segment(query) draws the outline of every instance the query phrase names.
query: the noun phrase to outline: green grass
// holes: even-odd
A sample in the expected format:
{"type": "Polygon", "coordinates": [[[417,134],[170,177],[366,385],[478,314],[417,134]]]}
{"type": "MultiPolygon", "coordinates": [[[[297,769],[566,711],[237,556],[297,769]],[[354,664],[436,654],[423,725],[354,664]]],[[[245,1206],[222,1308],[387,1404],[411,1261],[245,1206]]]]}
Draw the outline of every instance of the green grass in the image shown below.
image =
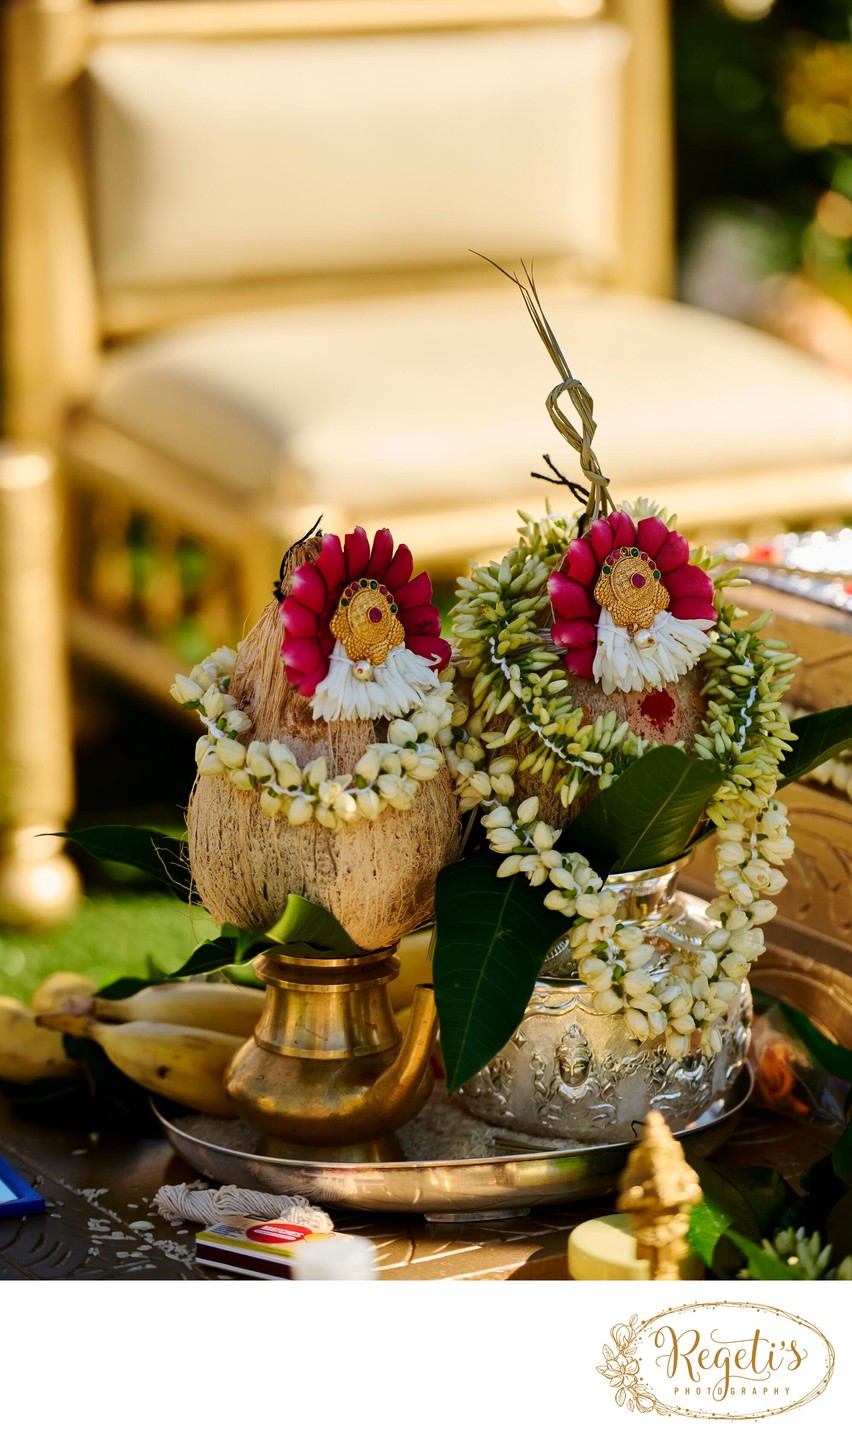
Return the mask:
{"type": "Polygon", "coordinates": [[[88,974],[100,986],[122,976],[146,977],[151,963],[168,973],[181,965],[196,945],[218,933],[218,927],[200,908],[192,909],[175,899],[147,892],[96,893],[82,899],[72,920],[59,928],[42,934],[0,933],[0,993],[28,1002],[34,989],[49,975],[59,969],[88,974]]]}

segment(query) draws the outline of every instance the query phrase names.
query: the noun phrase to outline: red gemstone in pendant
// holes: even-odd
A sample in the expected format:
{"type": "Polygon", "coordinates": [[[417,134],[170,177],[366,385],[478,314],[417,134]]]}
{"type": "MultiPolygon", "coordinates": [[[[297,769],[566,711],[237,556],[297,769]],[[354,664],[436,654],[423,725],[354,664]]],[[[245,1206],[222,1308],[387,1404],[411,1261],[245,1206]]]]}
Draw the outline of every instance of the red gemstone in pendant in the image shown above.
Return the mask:
{"type": "Polygon", "coordinates": [[[375,623],[379,623],[383,617],[382,612],[378,607],[372,607],[368,612],[368,616],[371,622],[375,623]]]}
{"type": "Polygon", "coordinates": [[[639,573],[634,573],[631,577],[631,581],[634,587],[639,588],[643,587],[645,585],[646,581],[645,577],[639,573]]]}

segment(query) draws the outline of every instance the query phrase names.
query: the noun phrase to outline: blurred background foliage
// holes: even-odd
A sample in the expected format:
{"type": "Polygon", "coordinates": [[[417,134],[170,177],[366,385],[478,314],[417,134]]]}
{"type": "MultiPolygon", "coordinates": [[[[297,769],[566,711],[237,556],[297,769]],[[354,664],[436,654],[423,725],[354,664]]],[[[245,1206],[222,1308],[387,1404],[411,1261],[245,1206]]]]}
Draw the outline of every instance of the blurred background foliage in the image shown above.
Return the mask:
{"type": "Polygon", "coordinates": [[[807,348],[842,370],[852,372],[852,5],[849,0],[674,0],[672,7],[674,61],[679,287],[684,300],[766,327],[807,348]]]}

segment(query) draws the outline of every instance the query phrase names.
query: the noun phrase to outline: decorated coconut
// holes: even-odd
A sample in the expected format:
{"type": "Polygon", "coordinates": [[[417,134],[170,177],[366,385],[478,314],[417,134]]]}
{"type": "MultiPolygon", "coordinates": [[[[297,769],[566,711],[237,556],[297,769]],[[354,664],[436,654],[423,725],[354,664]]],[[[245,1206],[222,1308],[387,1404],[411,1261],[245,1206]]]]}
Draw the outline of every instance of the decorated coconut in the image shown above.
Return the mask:
{"type": "Polygon", "coordinates": [[[432,915],[436,874],[455,857],[458,845],[458,803],[437,737],[452,716],[451,683],[438,677],[451,658],[425,572],[413,577],[413,559],[406,545],[395,546],[388,529],[379,530],[372,543],[360,527],[342,541],[334,535],[308,537],[286,555],[275,597],[236,652],[222,648],[176,683],[171,693],[185,706],[196,710],[206,730],[197,747],[198,776],[188,808],[189,853],[194,883],[203,902],[217,921],[264,932],[278,920],[291,893],[329,910],[356,945],[368,950],[388,949],[432,915]]]}
{"type": "Polygon", "coordinates": [[[673,518],[652,501],[616,502],[592,447],[596,429],[590,393],[572,373],[541,306],[532,277],[515,281],[560,377],[546,404],[558,431],[579,455],[583,482],[567,479],[544,457],[566,501],[563,512],[523,518],[516,546],[460,581],[453,621],[460,697],[448,756],[465,812],[471,813],[468,878],[443,878],[438,888],[435,981],[447,1078],[479,1117],[541,1137],[591,1142],[629,1136],[650,1105],[673,1104],[669,1117],[689,1123],[728,1091],[743,1066],[747,1043],[748,971],[764,945],[762,925],[776,913],[771,898],[785,881],[777,867],[792,851],[784,806],[776,795],[793,735],[781,701],[798,659],[761,632],[767,617],[747,627],[727,592],[738,572],[687,542],[673,518]],[[717,898],[708,906],[677,892],[677,877],[697,840],[718,836],[717,898]]]}

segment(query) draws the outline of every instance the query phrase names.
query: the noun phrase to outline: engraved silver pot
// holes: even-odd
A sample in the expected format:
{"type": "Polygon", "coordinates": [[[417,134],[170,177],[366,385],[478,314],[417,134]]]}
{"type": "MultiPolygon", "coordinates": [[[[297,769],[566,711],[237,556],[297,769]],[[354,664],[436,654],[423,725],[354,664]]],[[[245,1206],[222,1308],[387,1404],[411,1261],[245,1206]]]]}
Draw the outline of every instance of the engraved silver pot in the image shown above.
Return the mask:
{"type": "MultiPolygon", "coordinates": [[[[556,1146],[568,1139],[582,1144],[627,1142],[635,1140],[637,1127],[651,1106],[662,1113],[674,1129],[684,1129],[729,1092],[745,1062],[752,1011],[749,985],[744,981],[721,1027],[722,1051],[710,1060],[696,1047],[685,1059],[671,1059],[661,1037],[640,1043],[629,1036],[620,1015],[606,1016],[594,1012],[589,989],[579,980],[567,937],[550,949],[519,1028],[493,1060],[459,1090],[458,1096],[466,1110],[489,1124],[525,1134],[547,1146],[548,1139],[556,1146]]],[[[659,977],[702,944],[715,925],[706,917],[704,901],[678,891],[678,878],[688,858],[664,867],[612,876],[608,887],[619,896],[617,918],[640,926],[660,954],[659,977]]]]}

